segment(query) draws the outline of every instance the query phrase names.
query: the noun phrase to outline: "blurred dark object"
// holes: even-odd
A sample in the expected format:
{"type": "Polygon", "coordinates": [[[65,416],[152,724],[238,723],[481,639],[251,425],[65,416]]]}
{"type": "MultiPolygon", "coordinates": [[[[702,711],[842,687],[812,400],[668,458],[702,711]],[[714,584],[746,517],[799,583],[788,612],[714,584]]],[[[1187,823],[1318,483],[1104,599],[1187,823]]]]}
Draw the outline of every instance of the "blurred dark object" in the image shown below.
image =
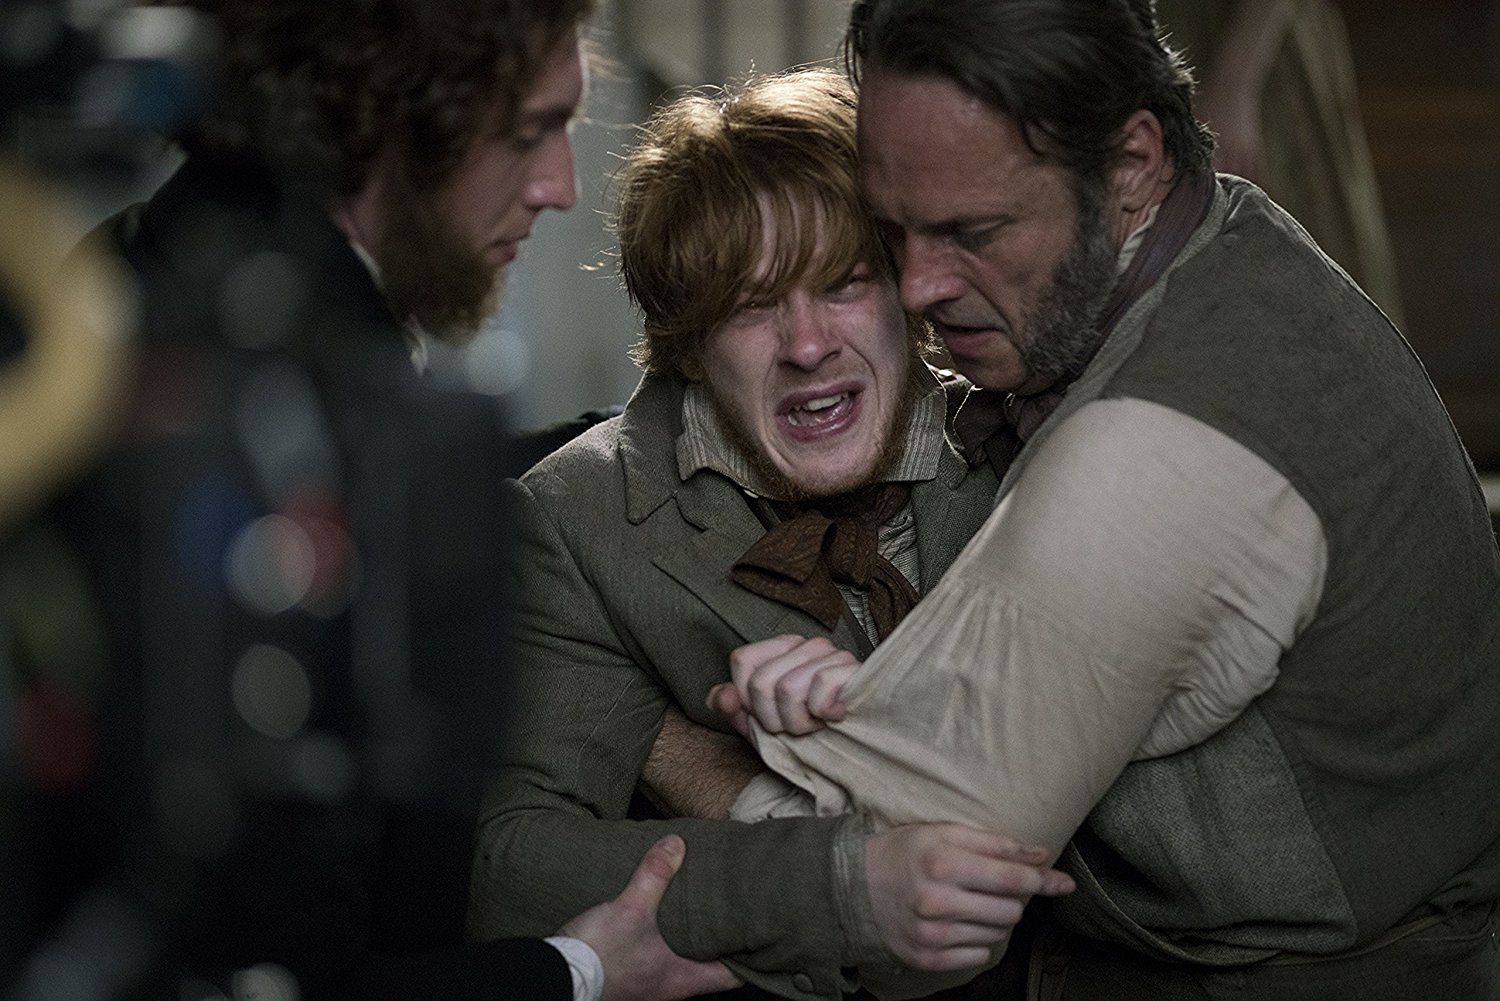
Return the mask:
{"type": "Polygon", "coordinates": [[[0,138],[18,161],[55,179],[129,181],[161,156],[162,135],[172,135],[196,118],[213,83],[212,69],[218,37],[211,20],[187,7],[131,4],[128,0],[100,0],[94,3],[66,3],[61,0],[0,0],[0,138]]]}
{"type": "Polygon", "coordinates": [[[265,997],[399,997],[497,992],[493,967],[567,977],[555,952],[537,942],[460,947],[472,821],[505,721],[504,611],[508,582],[501,569],[508,528],[497,485],[517,461],[494,399],[437,389],[413,370],[408,347],[367,272],[313,195],[276,182],[251,162],[190,161],[147,205],[118,216],[92,241],[117,246],[140,279],[143,308],[133,406],[113,449],[50,512],[82,564],[109,644],[107,680],[94,697],[99,752],[78,790],[57,803],[48,852],[68,875],[49,935],[15,976],[19,997],[189,996],[233,994],[232,978],[250,978],[265,997]],[[92,971],[93,983],[57,994],[66,956],[92,971]]]}
{"type": "Polygon", "coordinates": [[[1198,79],[1195,109],[1217,134],[1216,169],[1252,179],[1305,226],[1324,251],[1346,270],[1400,327],[1402,314],[1395,259],[1359,102],[1349,41],[1338,7],[1329,0],[1157,0],[1157,17],[1171,45],[1184,51],[1198,79]]]}
{"type": "MultiPolygon", "coordinates": [[[[562,958],[539,940],[460,946],[474,812],[506,714],[503,553],[509,522],[496,503],[499,480],[532,460],[506,436],[496,400],[438,389],[415,374],[406,344],[366,270],[331,223],[321,198],[248,162],[202,162],[183,169],[146,208],[121,214],[72,256],[76,262],[123,253],[138,278],[141,305],[128,412],[116,421],[111,445],[44,510],[0,518],[0,912],[0,997],[75,1001],[127,997],[506,997],[514,981],[538,998],[569,994],[562,958]]],[[[206,86],[214,32],[187,8],[0,2],[0,139],[40,189],[63,200],[108,203],[161,170],[162,137],[190,123],[206,86]]],[[[31,298],[0,295],[0,404],[43,347],[31,298]]],[[[36,244],[8,213],[7,248],[49,270],[64,254],[36,244]]],[[[115,302],[121,321],[134,315],[125,297],[115,302]]]]}

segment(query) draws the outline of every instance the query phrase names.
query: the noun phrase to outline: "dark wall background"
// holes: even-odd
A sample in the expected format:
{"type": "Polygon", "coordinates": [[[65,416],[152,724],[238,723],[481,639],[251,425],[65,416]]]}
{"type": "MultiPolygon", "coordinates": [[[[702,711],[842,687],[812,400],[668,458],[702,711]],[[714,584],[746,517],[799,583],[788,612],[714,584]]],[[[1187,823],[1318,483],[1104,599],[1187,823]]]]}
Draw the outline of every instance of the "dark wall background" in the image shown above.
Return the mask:
{"type": "Polygon", "coordinates": [[[1500,473],[1500,0],[1339,0],[1350,34],[1364,117],[1396,253],[1408,337],[1423,358],[1481,472],[1500,473]]]}

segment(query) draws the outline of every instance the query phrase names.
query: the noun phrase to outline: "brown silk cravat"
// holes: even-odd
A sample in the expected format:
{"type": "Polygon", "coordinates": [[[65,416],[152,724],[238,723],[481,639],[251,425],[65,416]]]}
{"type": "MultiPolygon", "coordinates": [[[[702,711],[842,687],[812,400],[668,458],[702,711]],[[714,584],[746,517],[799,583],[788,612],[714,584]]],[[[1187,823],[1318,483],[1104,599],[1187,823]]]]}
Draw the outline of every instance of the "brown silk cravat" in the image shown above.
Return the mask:
{"type": "MultiPolygon", "coordinates": [[[[1165,273],[1207,214],[1216,185],[1212,175],[1185,175],[1167,195],[1130,264],[1118,279],[1101,312],[1094,354],[1132,304],[1165,273]]],[[[1026,441],[1061,404],[1069,386],[1093,360],[1092,352],[1074,371],[1064,373],[1052,386],[1031,396],[975,389],[966,398],[954,420],[955,432],[973,463],[983,456],[1001,480],[1026,441]]]]}
{"type": "Polygon", "coordinates": [[[835,627],[846,605],[837,585],[842,583],[866,593],[879,639],[884,639],[919,599],[914,587],[898,569],[878,551],[879,529],[907,505],[911,487],[903,482],[874,485],[841,497],[802,505],[776,504],[776,511],[784,518],[750,547],[731,570],[731,579],[757,594],[804,611],[830,630],[835,627]]]}

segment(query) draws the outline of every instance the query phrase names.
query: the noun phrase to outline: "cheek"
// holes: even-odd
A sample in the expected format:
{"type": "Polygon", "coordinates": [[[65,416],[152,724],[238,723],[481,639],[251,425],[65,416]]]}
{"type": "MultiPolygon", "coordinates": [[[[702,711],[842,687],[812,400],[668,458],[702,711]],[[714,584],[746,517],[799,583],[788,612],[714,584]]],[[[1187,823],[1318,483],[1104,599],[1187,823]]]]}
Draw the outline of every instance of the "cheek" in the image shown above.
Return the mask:
{"type": "Polygon", "coordinates": [[[763,382],[773,362],[763,355],[763,338],[754,337],[754,331],[725,331],[720,337],[711,337],[705,345],[701,358],[704,380],[709,390],[722,405],[744,418],[754,416],[760,405],[764,389],[763,382]]]}
{"type": "Polygon", "coordinates": [[[1039,225],[1016,231],[1015,235],[984,254],[977,276],[984,284],[986,294],[999,305],[1010,308],[1028,308],[1049,283],[1054,269],[1068,249],[1071,231],[1059,224],[1051,226],[1039,225]]]}
{"type": "Polygon", "coordinates": [[[453,221],[461,231],[478,236],[489,236],[485,231],[493,226],[519,201],[522,175],[510,162],[514,158],[498,150],[470,160],[460,172],[451,190],[449,204],[453,221]]]}
{"type": "Polygon", "coordinates": [[[976,271],[975,286],[989,303],[1011,324],[1018,322],[1020,312],[1030,307],[1039,291],[1044,270],[1028,265],[1018,266],[1013,258],[1002,262],[987,262],[984,267],[976,271]]]}

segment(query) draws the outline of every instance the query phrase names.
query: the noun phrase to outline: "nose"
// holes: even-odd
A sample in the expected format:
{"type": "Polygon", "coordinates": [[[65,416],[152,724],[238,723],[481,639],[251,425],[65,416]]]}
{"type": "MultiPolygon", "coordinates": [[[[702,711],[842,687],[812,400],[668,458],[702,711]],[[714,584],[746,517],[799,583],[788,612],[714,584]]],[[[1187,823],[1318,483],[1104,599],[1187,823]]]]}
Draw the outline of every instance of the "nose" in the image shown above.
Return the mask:
{"type": "Polygon", "coordinates": [[[570,134],[565,130],[560,129],[547,137],[534,163],[527,189],[527,198],[532,208],[538,211],[548,208],[563,210],[571,209],[577,203],[578,193],[570,134]]]}
{"type": "Polygon", "coordinates": [[[781,305],[780,316],[782,356],[787,363],[807,371],[813,371],[840,352],[842,343],[826,312],[813,298],[799,289],[786,296],[781,305]]]}
{"type": "Polygon", "coordinates": [[[949,253],[940,240],[920,235],[909,235],[893,247],[898,271],[900,296],[903,305],[908,311],[923,314],[941,303],[959,298],[963,293],[963,281],[954,271],[949,253]]]}

